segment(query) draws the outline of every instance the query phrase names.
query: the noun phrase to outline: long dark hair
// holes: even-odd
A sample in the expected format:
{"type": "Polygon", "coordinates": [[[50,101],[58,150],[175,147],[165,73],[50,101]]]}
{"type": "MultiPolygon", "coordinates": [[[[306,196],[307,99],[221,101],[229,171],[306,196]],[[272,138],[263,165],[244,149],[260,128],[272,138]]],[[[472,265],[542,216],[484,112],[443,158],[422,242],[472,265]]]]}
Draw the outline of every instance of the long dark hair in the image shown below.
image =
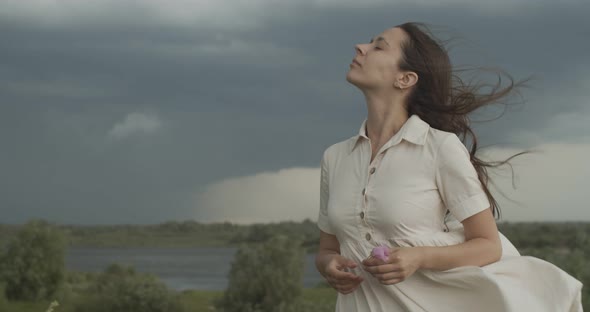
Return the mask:
{"type": "Polygon", "coordinates": [[[490,202],[493,215],[500,218],[500,212],[498,203],[490,192],[488,182],[491,182],[488,172],[488,167],[496,167],[506,164],[511,165],[507,162],[517,156],[530,151],[524,151],[516,154],[503,161],[496,161],[486,162],[476,156],[478,145],[476,136],[470,125],[471,121],[468,114],[481,107],[498,102],[503,97],[523,86],[530,78],[515,83],[511,76],[496,68],[495,72],[504,73],[510,80],[510,85],[500,90],[501,75],[498,75],[498,82],[489,93],[477,93],[486,84],[467,84],[456,74],[462,70],[453,69],[447,52],[444,47],[444,43],[436,38],[424,23],[410,22],[396,26],[403,30],[408,36],[408,40],[403,41],[401,45],[402,55],[398,65],[401,71],[414,71],[419,77],[417,82],[407,96],[405,105],[409,116],[415,114],[428,123],[431,127],[456,134],[469,149],[471,162],[475,168],[479,179],[490,202]],[[468,146],[468,138],[471,142],[471,147],[468,146]]]}

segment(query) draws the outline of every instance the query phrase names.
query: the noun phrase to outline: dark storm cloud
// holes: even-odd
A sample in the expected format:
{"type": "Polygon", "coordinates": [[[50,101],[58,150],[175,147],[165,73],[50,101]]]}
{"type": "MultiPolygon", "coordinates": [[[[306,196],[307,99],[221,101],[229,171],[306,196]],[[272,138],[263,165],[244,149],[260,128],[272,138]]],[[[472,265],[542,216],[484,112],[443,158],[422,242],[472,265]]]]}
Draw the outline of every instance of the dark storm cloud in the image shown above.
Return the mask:
{"type": "Polygon", "coordinates": [[[190,197],[197,190],[219,179],[296,166],[318,167],[323,148],[354,135],[365,114],[364,99],[344,78],[356,43],[365,42],[384,29],[406,21],[417,20],[447,27],[444,36],[462,36],[450,50],[454,65],[500,65],[518,80],[534,74],[533,89],[522,91],[528,103],[495,122],[477,127],[484,143],[510,143],[528,146],[532,142],[520,139],[518,133],[537,132],[541,141],[560,141],[585,136],[584,131],[542,131],[557,114],[588,113],[585,89],[590,85],[588,58],[590,24],[585,15],[590,5],[582,2],[521,6],[511,11],[492,11],[450,3],[446,6],[378,5],[361,8],[334,5],[316,6],[309,1],[282,7],[272,6],[263,17],[253,9],[243,14],[220,15],[218,24],[213,17],[200,16],[177,24],[174,18],[158,19],[132,5],[111,3],[91,14],[61,22],[54,11],[49,10],[47,20],[38,21],[45,11],[27,8],[0,19],[0,126],[2,183],[0,213],[1,222],[21,222],[36,215],[62,222],[87,223],[147,223],[192,217],[195,208],[190,197]],[[109,140],[109,132],[132,113],[156,115],[162,125],[157,131],[118,140],[109,140]]]}

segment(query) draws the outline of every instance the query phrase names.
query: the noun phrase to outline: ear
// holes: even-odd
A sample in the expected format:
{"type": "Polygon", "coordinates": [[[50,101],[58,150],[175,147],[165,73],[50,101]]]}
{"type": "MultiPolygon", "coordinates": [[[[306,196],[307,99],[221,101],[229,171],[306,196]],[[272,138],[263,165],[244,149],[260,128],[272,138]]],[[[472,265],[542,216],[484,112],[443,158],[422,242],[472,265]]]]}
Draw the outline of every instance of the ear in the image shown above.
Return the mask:
{"type": "Polygon", "coordinates": [[[405,72],[403,76],[399,81],[398,84],[402,89],[406,89],[411,87],[417,83],[418,79],[418,75],[414,72],[405,72]]]}

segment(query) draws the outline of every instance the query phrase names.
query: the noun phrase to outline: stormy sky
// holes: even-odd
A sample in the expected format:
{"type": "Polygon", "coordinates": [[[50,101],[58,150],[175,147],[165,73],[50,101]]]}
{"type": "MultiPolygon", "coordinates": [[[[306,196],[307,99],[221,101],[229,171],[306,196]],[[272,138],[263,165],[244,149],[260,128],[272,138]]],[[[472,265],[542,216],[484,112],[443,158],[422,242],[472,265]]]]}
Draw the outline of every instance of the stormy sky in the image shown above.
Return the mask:
{"type": "MultiPolygon", "coordinates": [[[[492,177],[507,199],[495,191],[505,221],[590,221],[588,186],[590,145],[590,59],[587,54],[590,47],[589,1],[476,1],[454,0],[431,1],[273,0],[176,0],[172,1],[90,0],[4,0],[0,2],[0,223],[22,223],[33,217],[68,224],[148,224],[176,220],[251,222],[316,219],[319,202],[319,162],[326,147],[355,135],[367,113],[363,94],[344,80],[357,43],[365,43],[385,29],[409,21],[426,22],[440,39],[452,39],[448,47],[454,67],[501,67],[517,81],[533,77],[518,94],[506,100],[512,103],[500,119],[475,125],[484,156],[498,160],[528,148],[538,152],[514,159],[516,189],[512,189],[509,169],[493,172],[492,177]]],[[[483,72],[473,74],[491,84],[497,83],[496,75],[483,72]]],[[[502,107],[481,113],[487,116],[502,107]]],[[[510,81],[502,75],[503,87],[510,81]]]]}

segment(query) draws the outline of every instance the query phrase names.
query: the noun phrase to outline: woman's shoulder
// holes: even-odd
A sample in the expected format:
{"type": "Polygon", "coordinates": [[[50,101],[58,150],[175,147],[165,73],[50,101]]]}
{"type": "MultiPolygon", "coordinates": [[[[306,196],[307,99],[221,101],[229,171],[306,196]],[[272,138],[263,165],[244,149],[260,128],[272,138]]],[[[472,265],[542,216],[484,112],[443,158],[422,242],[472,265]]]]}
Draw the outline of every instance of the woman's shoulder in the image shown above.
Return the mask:
{"type": "Polygon", "coordinates": [[[428,142],[438,148],[438,147],[442,146],[443,143],[447,144],[451,144],[462,143],[458,136],[455,133],[434,128],[430,127],[428,134],[428,142]]]}
{"type": "Polygon", "coordinates": [[[432,153],[435,160],[443,158],[446,159],[454,158],[459,156],[470,155],[465,145],[456,133],[442,130],[431,127],[429,131],[428,138],[432,153]]]}
{"type": "Polygon", "coordinates": [[[329,159],[337,158],[343,155],[347,155],[351,148],[358,138],[358,136],[354,136],[347,139],[339,141],[330,145],[324,150],[323,157],[329,159]]]}
{"type": "Polygon", "coordinates": [[[442,130],[431,127],[429,130],[427,140],[429,148],[434,159],[439,159],[443,154],[443,157],[453,157],[457,155],[457,153],[463,154],[468,152],[464,144],[456,133],[442,130]]]}

